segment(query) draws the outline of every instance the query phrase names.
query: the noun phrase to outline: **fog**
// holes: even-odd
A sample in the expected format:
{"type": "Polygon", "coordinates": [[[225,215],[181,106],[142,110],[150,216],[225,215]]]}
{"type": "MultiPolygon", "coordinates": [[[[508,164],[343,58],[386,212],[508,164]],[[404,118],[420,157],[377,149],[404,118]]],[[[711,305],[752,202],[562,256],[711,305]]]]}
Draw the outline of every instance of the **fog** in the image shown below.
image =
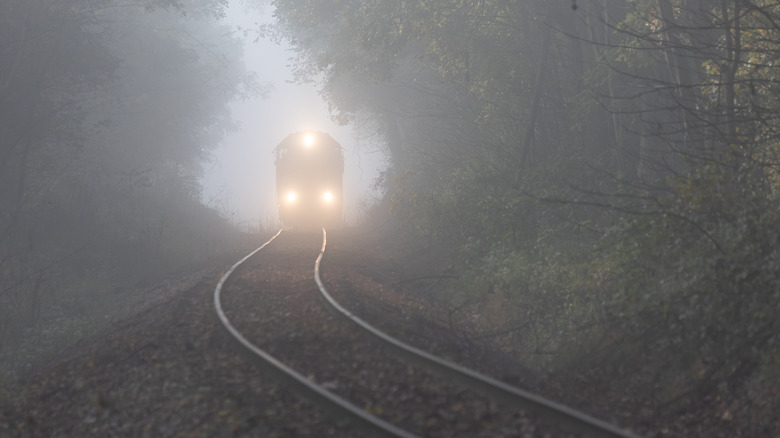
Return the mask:
{"type": "Polygon", "coordinates": [[[330,134],[345,148],[345,215],[348,224],[358,224],[377,175],[387,178],[371,218],[384,225],[368,239],[350,229],[334,234],[352,238],[356,255],[371,241],[421,270],[421,275],[403,279],[391,268],[379,275],[411,296],[425,298],[419,320],[447,321],[446,330],[469,346],[499,350],[513,367],[524,369],[596,403],[601,411],[658,428],[646,435],[689,436],[722,429],[724,436],[780,436],[780,224],[780,7],[777,2],[732,0],[530,1],[250,0],[277,9],[245,10],[239,0],[223,11],[226,0],[148,0],[138,3],[85,0],[49,1],[5,0],[0,3],[0,374],[23,363],[22,336],[40,336],[50,346],[68,345],[119,320],[127,303],[163,297],[183,273],[221,270],[224,259],[254,242],[235,228],[278,227],[272,149],[291,133],[312,129],[330,134]],[[255,30],[273,20],[280,43],[258,38],[255,30]],[[269,92],[242,100],[254,83],[269,92]],[[340,126],[331,119],[331,110],[357,125],[340,126]],[[297,83],[293,72],[307,72],[314,83],[297,83]]]}
{"type": "Polygon", "coordinates": [[[344,213],[347,224],[358,223],[364,204],[379,195],[371,190],[371,185],[386,164],[386,157],[377,139],[353,125],[341,126],[331,120],[329,109],[319,93],[319,83],[295,83],[290,65],[294,54],[284,41],[279,44],[257,36],[258,25],[273,22],[272,9],[269,5],[259,10],[245,7],[242,1],[232,0],[224,22],[235,28],[243,30],[244,61],[248,70],[255,73],[260,82],[271,86],[269,97],[234,102],[231,106],[232,116],[239,124],[237,132],[229,134],[206,165],[206,172],[203,178],[203,202],[217,209],[234,223],[241,224],[251,223],[278,224],[272,151],[288,134],[305,130],[328,132],[343,146],[345,155],[344,192],[344,213]]]}

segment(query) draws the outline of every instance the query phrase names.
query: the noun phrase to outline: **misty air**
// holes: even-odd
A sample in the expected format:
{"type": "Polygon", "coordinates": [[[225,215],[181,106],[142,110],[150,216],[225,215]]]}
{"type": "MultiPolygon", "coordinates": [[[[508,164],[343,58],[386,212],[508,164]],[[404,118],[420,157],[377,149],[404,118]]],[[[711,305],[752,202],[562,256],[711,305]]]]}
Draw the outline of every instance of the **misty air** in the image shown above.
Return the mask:
{"type": "Polygon", "coordinates": [[[780,3],[766,0],[524,0],[142,0],[0,0],[0,437],[780,437],[780,133],[780,3]]]}

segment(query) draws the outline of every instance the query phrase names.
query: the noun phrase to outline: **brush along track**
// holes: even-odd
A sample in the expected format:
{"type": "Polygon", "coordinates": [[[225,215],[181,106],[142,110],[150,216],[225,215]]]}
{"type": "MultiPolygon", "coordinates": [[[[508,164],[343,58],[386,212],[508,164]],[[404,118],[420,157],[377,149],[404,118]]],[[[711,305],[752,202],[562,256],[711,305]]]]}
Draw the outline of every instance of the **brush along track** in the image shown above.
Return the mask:
{"type": "MultiPolygon", "coordinates": [[[[266,369],[283,368],[284,372],[273,371],[284,381],[325,405],[331,392],[342,408],[325,408],[333,412],[347,412],[353,427],[361,427],[386,436],[531,436],[542,435],[517,406],[516,399],[555,422],[573,422],[575,429],[603,436],[630,436],[611,426],[577,412],[435,358],[426,353],[393,340],[380,333],[369,334],[363,322],[343,308],[346,320],[316,298],[319,292],[311,277],[311,264],[316,256],[318,268],[326,244],[321,246],[316,234],[285,234],[246,261],[234,275],[229,274],[242,263],[237,263],[221,281],[215,292],[215,303],[227,328],[267,363],[266,369]],[[436,373],[447,375],[443,379],[410,363],[395,360],[398,355],[408,357],[423,356],[413,362],[432,365],[436,373]],[[494,398],[512,402],[498,404],[483,396],[464,389],[463,384],[485,391],[494,398]],[[396,346],[389,349],[387,341],[396,346]]],[[[332,301],[320,280],[319,272],[315,272],[322,294],[332,301]]]]}

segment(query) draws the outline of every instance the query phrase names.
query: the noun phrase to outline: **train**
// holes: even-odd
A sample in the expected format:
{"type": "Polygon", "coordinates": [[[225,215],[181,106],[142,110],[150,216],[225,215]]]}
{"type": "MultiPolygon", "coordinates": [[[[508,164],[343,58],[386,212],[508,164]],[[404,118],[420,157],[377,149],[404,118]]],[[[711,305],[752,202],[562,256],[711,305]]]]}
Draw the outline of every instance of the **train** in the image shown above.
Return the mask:
{"type": "Polygon", "coordinates": [[[279,218],[283,225],[294,229],[331,228],[340,228],[343,224],[343,182],[344,160],[343,149],[340,144],[327,133],[316,131],[301,131],[288,136],[274,149],[276,173],[276,192],[279,218]]]}

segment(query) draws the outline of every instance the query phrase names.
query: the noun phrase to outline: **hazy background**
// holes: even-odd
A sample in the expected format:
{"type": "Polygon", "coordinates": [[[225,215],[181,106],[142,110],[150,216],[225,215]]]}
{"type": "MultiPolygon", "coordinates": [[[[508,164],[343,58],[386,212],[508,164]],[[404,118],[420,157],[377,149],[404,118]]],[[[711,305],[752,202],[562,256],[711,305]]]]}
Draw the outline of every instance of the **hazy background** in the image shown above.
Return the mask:
{"type": "Polygon", "coordinates": [[[275,172],[272,150],[289,134],[304,130],[315,130],[329,133],[345,148],[344,198],[344,211],[347,222],[352,225],[359,219],[362,202],[372,196],[370,186],[386,162],[385,157],[371,138],[358,127],[338,125],[330,119],[328,108],[318,93],[316,84],[298,84],[293,81],[293,74],[289,66],[292,53],[284,42],[278,44],[263,38],[258,39],[256,30],[259,24],[273,22],[273,9],[268,5],[260,11],[245,8],[242,1],[232,0],[225,21],[236,28],[245,29],[244,44],[246,68],[256,73],[258,81],[272,85],[269,97],[236,102],[231,107],[234,119],[240,124],[238,131],[228,136],[207,165],[203,181],[203,202],[216,208],[236,223],[275,223],[277,219],[275,192],[275,172]]]}
{"type": "Polygon", "coordinates": [[[236,232],[275,227],[273,148],[289,134],[306,129],[326,131],[343,144],[346,152],[346,217],[354,224],[372,184],[387,155],[381,198],[371,216],[378,226],[370,241],[402,251],[430,275],[408,280],[388,271],[399,287],[432,301],[419,311],[448,312],[448,329],[462,340],[507,353],[506,357],[602,411],[660,429],[647,436],[780,436],[780,81],[780,2],[766,0],[508,1],[240,0],[226,13],[227,0],[61,1],[2,0],[0,13],[0,400],[4,393],[3,376],[46,356],[30,346],[54,353],[128,316],[127,307],[151,297],[167,300],[181,277],[221,270],[259,238],[236,232]],[[274,14],[273,41],[290,41],[294,52],[264,40],[255,42],[258,28],[274,14]],[[243,11],[240,3],[273,4],[264,14],[243,11]],[[327,108],[360,128],[334,126],[327,108]],[[235,102],[260,86],[266,99],[235,102]],[[314,79],[315,85],[291,84],[292,76],[314,79]]]}

